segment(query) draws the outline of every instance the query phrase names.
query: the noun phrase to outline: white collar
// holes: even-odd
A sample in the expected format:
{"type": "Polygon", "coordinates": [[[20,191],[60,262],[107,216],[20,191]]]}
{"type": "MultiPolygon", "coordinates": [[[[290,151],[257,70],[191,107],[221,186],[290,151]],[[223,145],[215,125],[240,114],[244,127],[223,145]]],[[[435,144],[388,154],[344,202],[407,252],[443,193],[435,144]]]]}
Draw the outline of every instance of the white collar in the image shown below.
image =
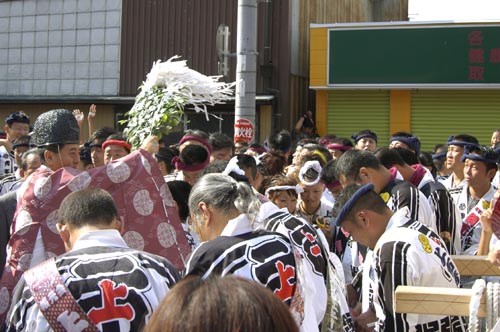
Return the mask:
{"type": "Polygon", "coordinates": [[[394,227],[398,227],[403,225],[404,224],[410,219],[409,217],[410,213],[409,208],[406,206],[401,208],[394,212],[393,216],[390,219],[386,227],[386,231],[394,227]]]}
{"type": "Polygon", "coordinates": [[[97,230],[89,231],[80,236],[75,242],[71,251],[92,247],[103,246],[109,247],[124,248],[128,248],[128,246],[123,239],[118,231],[113,229],[107,230],[97,230]]]}
{"type": "Polygon", "coordinates": [[[234,236],[247,233],[252,232],[252,224],[247,215],[245,214],[241,214],[236,218],[229,220],[227,224],[224,228],[220,236],[234,236]]]}
{"type": "Polygon", "coordinates": [[[269,201],[262,204],[261,205],[259,209],[258,218],[261,222],[266,220],[266,219],[280,210],[273,202],[269,201]]]}

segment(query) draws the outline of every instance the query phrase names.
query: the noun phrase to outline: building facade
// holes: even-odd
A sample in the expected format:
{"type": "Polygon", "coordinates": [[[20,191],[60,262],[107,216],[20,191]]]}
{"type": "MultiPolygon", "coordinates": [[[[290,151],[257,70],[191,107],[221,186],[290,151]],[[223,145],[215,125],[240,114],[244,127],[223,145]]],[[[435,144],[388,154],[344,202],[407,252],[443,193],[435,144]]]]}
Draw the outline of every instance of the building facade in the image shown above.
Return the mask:
{"type": "MultiPolygon", "coordinates": [[[[0,2],[0,117],[4,118],[12,111],[23,110],[34,119],[38,114],[53,108],[81,109],[86,112],[91,104],[97,104],[96,128],[104,126],[120,127],[118,122],[132,105],[140,85],[156,59],[165,60],[174,55],[179,55],[188,61],[188,66],[207,75],[219,75],[217,31],[221,25],[227,26],[230,32],[229,53],[236,51],[237,0],[169,0],[149,1],[115,0],[10,0],[0,2]]],[[[407,19],[407,0],[393,0],[380,1],[362,0],[268,0],[258,2],[258,56],[256,113],[257,117],[257,138],[261,143],[273,129],[291,129],[300,115],[309,109],[315,110],[315,93],[309,89],[309,23],[358,22],[407,19]]],[[[203,116],[195,114],[187,109],[185,123],[176,130],[198,127],[210,131],[222,131],[232,135],[234,116],[234,102],[209,108],[223,120],[206,121],[203,116]]],[[[236,58],[229,56],[229,70],[223,80],[235,81],[236,58]]]]}
{"type": "Polygon", "coordinates": [[[316,90],[316,115],[320,133],[334,133],[345,138],[362,129],[372,129],[379,135],[379,144],[385,147],[392,132],[408,131],[421,138],[423,150],[431,151],[435,144],[445,144],[449,136],[466,133],[476,136],[482,144],[489,145],[492,131],[498,127],[500,98],[500,43],[497,36],[500,32],[500,22],[478,23],[425,23],[391,22],[392,23],[328,24],[311,26],[311,48],[310,75],[311,88],[316,90]]]}

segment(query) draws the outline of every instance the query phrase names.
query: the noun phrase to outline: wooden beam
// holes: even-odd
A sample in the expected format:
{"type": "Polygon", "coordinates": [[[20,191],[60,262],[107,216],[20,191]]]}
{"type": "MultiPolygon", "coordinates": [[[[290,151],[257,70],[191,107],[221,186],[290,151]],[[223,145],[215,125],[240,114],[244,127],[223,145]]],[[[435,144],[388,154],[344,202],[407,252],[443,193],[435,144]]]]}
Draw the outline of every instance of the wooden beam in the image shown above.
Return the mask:
{"type": "Polygon", "coordinates": [[[451,257],[456,265],[458,269],[461,276],[500,276],[500,268],[496,265],[491,263],[487,258],[487,256],[474,256],[456,255],[451,257]]]}
{"type": "MultiPolygon", "coordinates": [[[[395,292],[395,311],[399,313],[427,314],[432,315],[442,315],[469,316],[469,305],[472,294],[472,289],[462,289],[434,287],[398,286],[395,292]]],[[[486,297],[483,293],[478,313],[478,317],[486,317],[486,297]]]]}

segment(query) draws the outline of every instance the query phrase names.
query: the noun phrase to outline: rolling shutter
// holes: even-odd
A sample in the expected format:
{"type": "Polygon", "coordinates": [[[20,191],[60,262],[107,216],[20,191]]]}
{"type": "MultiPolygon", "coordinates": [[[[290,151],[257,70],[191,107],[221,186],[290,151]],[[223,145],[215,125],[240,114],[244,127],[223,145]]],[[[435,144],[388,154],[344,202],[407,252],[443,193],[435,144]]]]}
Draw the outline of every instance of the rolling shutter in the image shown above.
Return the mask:
{"type": "Polygon", "coordinates": [[[500,127],[500,91],[496,90],[423,90],[412,92],[411,113],[411,123],[412,133],[420,138],[422,143],[422,150],[429,151],[438,143],[445,143],[450,135],[466,133],[475,136],[482,145],[490,145],[490,140],[493,130],[500,127]]]}
{"type": "Polygon", "coordinates": [[[389,136],[389,128],[390,92],[386,90],[380,91],[362,91],[334,90],[329,92],[328,101],[327,129],[330,134],[335,134],[340,137],[351,138],[352,134],[364,129],[369,129],[377,133],[379,145],[384,146],[387,144],[389,136]]]}

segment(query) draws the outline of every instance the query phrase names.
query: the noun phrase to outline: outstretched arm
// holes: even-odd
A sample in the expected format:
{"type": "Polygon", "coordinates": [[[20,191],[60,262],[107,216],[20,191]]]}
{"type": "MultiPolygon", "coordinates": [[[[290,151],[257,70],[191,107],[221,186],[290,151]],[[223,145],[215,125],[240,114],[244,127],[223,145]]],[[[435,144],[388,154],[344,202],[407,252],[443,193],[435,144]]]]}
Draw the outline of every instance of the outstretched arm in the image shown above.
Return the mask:
{"type": "Polygon", "coordinates": [[[79,129],[79,138],[80,144],[83,144],[84,142],[82,130],[83,128],[83,122],[84,114],[78,109],[74,109],[73,111],[73,115],[74,115],[77,121],[79,129]]]}
{"type": "Polygon", "coordinates": [[[96,106],[95,104],[92,104],[89,109],[88,117],[87,118],[88,122],[89,134],[89,138],[91,137],[94,131],[94,119],[97,111],[96,106]]]}

